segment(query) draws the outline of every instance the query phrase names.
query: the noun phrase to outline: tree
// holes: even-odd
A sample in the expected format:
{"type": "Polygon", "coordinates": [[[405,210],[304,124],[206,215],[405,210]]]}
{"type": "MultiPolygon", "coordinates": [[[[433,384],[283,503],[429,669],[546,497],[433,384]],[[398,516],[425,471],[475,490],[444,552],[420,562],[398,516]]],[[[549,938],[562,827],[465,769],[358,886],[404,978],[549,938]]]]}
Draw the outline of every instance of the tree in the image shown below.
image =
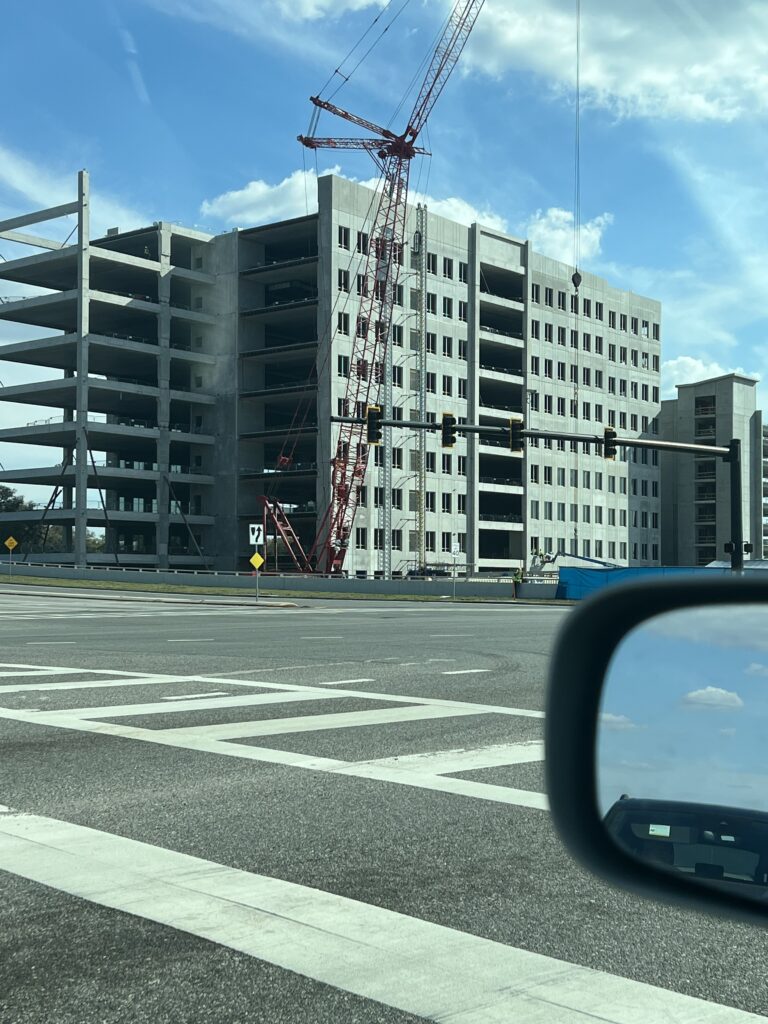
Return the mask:
{"type": "MultiPolygon", "coordinates": [[[[0,543],[12,535],[18,542],[19,546],[17,550],[21,553],[28,552],[40,552],[44,550],[62,550],[64,545],[64,536],[62,527],[51,523],[20,519],[16,521],[10,518],[0,523],[0,543]]],[[[35,502],[29,501],[12,488],[0,484],[0,513],[7,515],[17,513],[34,511],[40,507],[35,502]]]]}

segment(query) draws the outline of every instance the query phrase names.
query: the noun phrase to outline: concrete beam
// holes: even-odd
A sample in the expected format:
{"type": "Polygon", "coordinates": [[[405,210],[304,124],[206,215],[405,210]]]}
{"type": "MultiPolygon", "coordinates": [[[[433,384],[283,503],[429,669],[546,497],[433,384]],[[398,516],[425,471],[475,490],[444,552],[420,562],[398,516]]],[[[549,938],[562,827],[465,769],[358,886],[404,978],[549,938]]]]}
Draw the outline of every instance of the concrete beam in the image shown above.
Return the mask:
{"type": "Polygon", "coordinates": [[[0,233],[19,227],[54,219],[78,212],[81,203],[77,200],[73,202],[8,219],[0,222],[0,233]]]}
{"type": "Polygon", "coordinates": [[[11,241],[51,250],[57,250],[65,248],[65,243],[10,230],[0,231],[0,238],[11,241]]]}
{"type": "Polygon", "coordinates": [[[153,260],[140,257],[109,249],[96,245],[92,245],[90,249],[90,259],[102,259],[135,267],[152,271],[153,273],[157,273],[159,268],[158,262],[153,260]]]}

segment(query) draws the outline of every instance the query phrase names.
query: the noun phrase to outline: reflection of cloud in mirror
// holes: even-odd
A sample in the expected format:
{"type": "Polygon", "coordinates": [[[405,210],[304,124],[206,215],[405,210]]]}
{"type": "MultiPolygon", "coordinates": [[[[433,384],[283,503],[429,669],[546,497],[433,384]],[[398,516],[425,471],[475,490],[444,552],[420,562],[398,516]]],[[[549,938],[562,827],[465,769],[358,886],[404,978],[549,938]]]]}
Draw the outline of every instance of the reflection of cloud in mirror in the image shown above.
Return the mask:
{"type": "Polygon", "coordinates": [[[736,615],[724,614],[723,608],[718,606],[685,609],[657,616],[643,623],[642,630],[703,645],[733,648],[749,647],[768,652],[768,606],[759,604],[749,605],[740,605],[736,615]]]}
{"type": "Polygon", "coordinates": [[[603,712],[600,717],[601,724],[607,729],[611,730],[620,731],[630,730],[638,728],[637,724],[625,715],[619,715],[603,712]]]}
{"type": "Polygon", "coordinates": [[[712,686],[707,687],[687,693],[683,699],[684,705],[688,707],[715,710],[731,710],[743,708],[744,703],[737,693],[712,686]]]}
{"type": "Polygon", "coordinates": [[[768,745],[768,602],[762,605],[726,605],[681,609],[649,620],[628,633],[612,656],[604,682],[596,747],[599,794],[605,811],[623,792],[633,796],[768,809],[768,763],[764,754],[768,745]]]}

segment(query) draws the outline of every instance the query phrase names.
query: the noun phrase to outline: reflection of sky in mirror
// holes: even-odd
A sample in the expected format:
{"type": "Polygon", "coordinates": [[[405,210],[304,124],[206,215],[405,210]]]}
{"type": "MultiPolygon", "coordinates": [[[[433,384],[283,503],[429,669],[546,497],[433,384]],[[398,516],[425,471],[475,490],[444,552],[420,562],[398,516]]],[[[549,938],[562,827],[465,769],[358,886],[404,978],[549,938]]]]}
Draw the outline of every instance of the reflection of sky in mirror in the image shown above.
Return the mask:
{"type": "Polygon", "coordinates": [[[603,691],[597,750],[599,802],[604,813],[624,792],[631,797],[695,801],[768,811],[768,605],[723,605],[677,611],[655,617],[630,632],[617,649],[609,667],[603,691]]]}

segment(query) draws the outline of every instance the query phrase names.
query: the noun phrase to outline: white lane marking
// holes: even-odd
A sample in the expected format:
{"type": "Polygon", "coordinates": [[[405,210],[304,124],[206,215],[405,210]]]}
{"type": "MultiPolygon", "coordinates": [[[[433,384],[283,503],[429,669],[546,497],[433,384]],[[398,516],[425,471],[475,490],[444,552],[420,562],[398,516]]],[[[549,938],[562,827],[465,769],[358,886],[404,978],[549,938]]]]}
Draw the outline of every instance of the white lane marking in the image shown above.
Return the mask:
{"type": "Polygon", "coordinates": [[[0,669],[0,678],[19,678],[24,679],[31,677],[78,674],[82,672],[89,672],[89,670],[84,670],[77,668],[47,667],[42,667],[26,665],[3,665],[0,669]],[[4,669],[10,669],[8,672],[4,669]]]}
{"type": "MultiPolygon", "coordinates": [[[[397,708],[300,716],[293,718],[286,718],[218,724],[162,730],[179,735],[200,736],[221,740],[260,736],[283,735],[303,732],[372,726],[477,714],[474,710],[417,705],[397,708]]],[[[325,696],[338,696],[338,690],[325,696]]]]}
{"type": "MultiPolygon", "coordinates": [[[[20,663],[0,663],[0,670],[9,669],[29,669],[34,671],[28,674],[58,674],[77,673],[95,675],[102,675],[128,678],[145,677],[148,673],[123,670],[113,670],[102,668],[95,669],[83,668],[65,668],[58,666],[41,666],[36,664],[20,663]]],[[[7,675],[19,675],[19,673],[0,671],[0,676],[7,675]]]]}
{"type": "Polygon", "coordinates": [[[352,679],[328,681],[320,681],[313,685],[318,686],[326,687],[333,686],[340,686],[350,684],[359,684],[363,683],[374,682],[375,680],[371,678],[360,678],[356,679],[352,679]]]}
{"type": "Polygon", "coordinates": [[[0,814],[0,869],[94,903],[192,934],[304,976],[428,1020],[475,1024],[524,1020],[536,1024],[589,1024],[598,1018],[607,1024],[672,1021],[706,1024],[744,1024],[765,1021],[761,1016],[528,951],[326,892],[61,821],[9,811],[0,814]]]}
{"type": "Polygon", "coordinates": [[[201,731],[173,729],[167,730],[145,729],[97,720],[80,719],[74,715],[68,718],[62,715],[5,709],[0,709],[0,717],[40,725],[54,726],[79,731],[120,738],[134,739],[166,746],[290,767],[351,775],[359,778],[411,786],[466,797],[545,810],[548,805],[544,794],[405,770],[349,762],[277,749],[227,742],[219,738],[203,735],[201,731]]]}
{"type": "MultiPolygon", "coordinates": [[[[492,705],[412,695],[370,691],[345,690],[341,692],[348,696],[380,701],[444,707],[471,708],[476,713],[488,713],[522,717],[544,718],[546,714],[542,711],[497,705],[492,705]]],[[[312,693],[317,691],[317,686],[298,684],[281,684],[262,681],[250,684],[270,688],[292,690],[312,693]]],[[[241,681],[207,675],[182,677],[188,681],[228,683],[243,685],[241,681]]]]}
{"type": "Polygon", "coordinates": [[[255,694],[238,694],[219,697],[196,697],[192,695],[177,705],[159,702],[154,702],[125,705],[111,705],[50,711],[51,715],[75,716],[88,719],[142,716],[163,715],[196,711],[282,704],[300,701],[306,702],[311,701],[337,699],[344,696],[336,691],[321,691],[309,697],[303,692],[286,691],[255,694]]]}
{"type": "Polygon", "coordinates": [[[57,645],[74,644],[78,641],[64,640],[58,640],[56,641],[26,641],[25,645],[29,646],[38,645],[57,645]]]}
{"type": "Polygon", "coordinates": [[[334,774],[349,775],[359,778],[404,785],[461,796],[541,810],[549,810],[547,795],[543,793],[472,781],[434,774],[428,771],[422,773],[411,768],[381,767],[374,762],[367,764],[354,763],[327,770],[334,774]]]}
{"type": "Polygon", "coordinates": [[[303,636],[299,638],[304,641],[325,640],[342,640],[345,638],[341,636],[303,636]]]}
{"type": "MultiPolygon", "coordinates": [[[[130,673],[131,678],[112,682],[108,680],[67,682],[43,684],[0,686],[0,696],[4,693],[31,690],[50,690],[84,688],[97,688],[109,686],[153,685],[163,683],[188,683],[201,682],[240,687],[258,687],[282,691],[293,691],[308,694],[325,692],[318,687],[325,685],[342,685],[344,681],[317,684],[313,686],[298,684],[279,683],[260,680],[243,680],[224,677],[215,674],[194,675],[143,676],[138,673],[130,673]]],[[[488,713],[524,717],[544,718],[545,712],[499,705],[491,705],[395,693],[350,690],[334,691],[346,696],[388,702],[452,708],[471,709],[476,713],[488,713]]],[[[99,672],[103,670],[66,669],[62,672],[99,672]]],[[[0,717],[6,716],[4,708],[0,713],[0,717]]]]}
{"type": "Polygon", "coordinates": [[[450,670],[444,671],[440,674],[447,675],[458,675],[473,674],[486,673],[492,670],[485,668],[473,668],[475,669],[455,670],[450,670]]]}
{"type": "Polygon", "coordinates": [[[206,677],[212,680],[222,677],[226,677],[256,673],[267,673],[287,671],[292,671],[301,669],[316,668],[325,670],[331,667],[340,667],[359,664],[359,661],[351,661],[329,662],[325,662],[293,665],[268,668],[260,666],[250,669],[236,670],[230,673],[226,672],[216,673],[209,673],[206,677]]]}
{"type": "MultiPolygon", "coordinates": [[[[85,680],[22,684],[10,684],[0,685],[0,698],[5,694],[31,691],[62,691],[78,689],[89,689],[135,687],[175,684],[196,681],[177,675],[170,676],[152,676],[127,679],[85,680]]],[[[232,686],[251,687],[258,685],[264,685],[252,681],[228,680],[226,684],[232,686]]]]}
{"type": "Polygon", "coordinates": [[[477,748],[467,748],[428,752],[377,759],[364,762],[356,762],[357,766],[369,765],[385,768],[391,767],[436,775],[442,775],[533,762],[544,761],[544,744],[539,739],[514,743],[498,744],[477,748]]]}
{"type": "Polygon", "coordinates": [[[186,638],[166,639],[166,642],[172,643],[205,642],[211,642],[215,640],[215,638],[203,638],[196,637],[192,638],[186,638]]]}
{"type": "Polygon", "coordinates": [[[470,638],[476,635],[472,634],[452,633],[450,634],[429,634],[429,638],[452,638],[456,637],[463,638],[470,638]]]}
{"type": "Polygon", "coordinates": [[[227,691],[213,691],[208,693],[188,694],[182,694],[166,696],[162,696],[161,700],[165,701],[186,700],[199,699],[220,696],[225,696],[229,695],[227,691]]]}
{"type": "Polygon", "coordinates": [[[181,730],[167,730],[147,729],[98,720],[80,719],[73,712],[69,718],[59,715],[4,709],[0,710],[0,718],[40,725],[51,726],[118,738],[127,738],[172,747],[266,762],[288,767],[321,770],[329,770],[347,765],[345,761],[268,748],[232,744],[200,735],[192,736],[175,734],[181,730]]]}

